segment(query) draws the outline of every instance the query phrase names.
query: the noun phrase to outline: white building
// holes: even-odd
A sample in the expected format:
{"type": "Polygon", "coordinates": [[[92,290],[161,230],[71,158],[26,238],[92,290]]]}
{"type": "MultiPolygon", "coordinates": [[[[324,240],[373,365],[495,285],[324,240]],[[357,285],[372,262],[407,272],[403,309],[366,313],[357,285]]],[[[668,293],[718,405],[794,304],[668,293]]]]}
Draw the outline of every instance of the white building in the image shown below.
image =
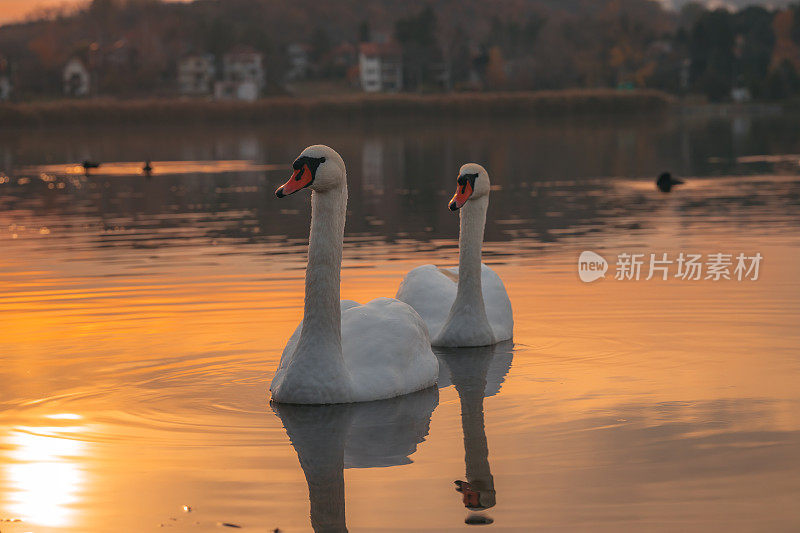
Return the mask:
{"type": "Polygon", "coordinates": [[[220,100],[236,100],[252,102],[258,99],[260,92],[256,83],[251,81],[217,81],[215,84],[214,98],[220,100]]]}
{"type": "Polygon", "coordinates": [[[193,55],[183,58],[178,65],[178,82],[180,93],[186,95],[207,95],[212,93],[216,70],[213,55],[193,55]]]}
{"type": "Polygon", "coordinates": [[[9,77],[0,73],[0,101],[6,101],[10,99],[12,90],[12,85],[9,77]]]}
{"type": "Polygon", "coordinates": [[[88,96],[91,89],[91,75],[85,64],[79,58],[73,58],[68,61],[63,70],[63,87],[65,96],[79,97],[88,96]]]}
{"type": "Polygon", "coordinates": [[[731,97],[734,103],[745,103],[751,101],[752,98],[749,89],[746,87],[733,87],[731,90],[731,97]]]}
{"type": "Polygon", "coordinates": [[[7,60],[0,54],[0,101],[6,101],[10,99],[12,90],[11,78],[9,74],[9,65],[7,60]]]}
{"type": "Polygon", "coordinates": [[[289,64],[289,68],[285,78],[290,81],[302,79],[307,77],[309,68],[309,53],[308,46],[303,44],[295,43],[289,45],[287,49],[287,53],[289,64]]]}
{"type": "Polygon", "coordinates": [[[394,43],[361,43],[359,50],[359,75],[361,87],[365,92],[396,92],[402,90],[402,69],[401,52],[399,46],[394,43]]]}
{"type": "Polygon", "coordinates": [[[231,99],[251,101],[256,100],[264,89],[266,76],[263,66],[263,55],[250,48],[240,47],[223,56],[222,79],[215,84],[215,99],[231,99]]]}

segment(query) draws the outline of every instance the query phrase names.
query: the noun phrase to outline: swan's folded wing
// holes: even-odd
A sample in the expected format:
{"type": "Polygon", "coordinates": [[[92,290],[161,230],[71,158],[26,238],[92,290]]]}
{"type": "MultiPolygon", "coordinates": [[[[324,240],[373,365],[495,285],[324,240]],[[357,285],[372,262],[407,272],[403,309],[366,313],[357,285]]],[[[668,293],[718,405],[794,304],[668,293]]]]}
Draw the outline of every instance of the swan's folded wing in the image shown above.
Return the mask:
{"type": "Polygon", "coordinates": [[[342,315],[342,340],[343,356],[354,387],[354,400],[385,398],[405,394],[426,388],[435,384],[438,374],[438,361],[431,351],[429,338],[426,327],[416,312],[403,302],[388,298],[378,298],[364,305],[347,309],[342,315]]]}
{"type": "Polygon", "coordinates": [[[431,338],[435,338],[443,327],[456,296],[457,286],[457,269],[441,269],[431,264],[417,267],[408,272],[400,286],[396,298],[410,305],[418,313],[425,323],[429,331],[431,338]]]}

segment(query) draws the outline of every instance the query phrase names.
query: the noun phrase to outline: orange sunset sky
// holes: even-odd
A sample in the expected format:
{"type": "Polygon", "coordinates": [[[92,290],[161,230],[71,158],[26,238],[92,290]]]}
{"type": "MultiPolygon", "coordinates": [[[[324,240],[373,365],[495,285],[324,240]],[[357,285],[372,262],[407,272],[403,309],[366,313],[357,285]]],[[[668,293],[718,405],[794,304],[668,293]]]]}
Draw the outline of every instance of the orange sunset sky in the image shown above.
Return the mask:
{"type": "MultiPolygon", "coordinates": [[[[12,21],[23,19],[28,13],[41,7],[56,6],[66,4],[73,5],[87,3],[91,0],[0,0],[0,24],[12,21]]],[[[783,5],[790,0],[780,0],[768,2],[764,0],[701,0],[713,5],[720,5],[739,6],[753,4],[768,4],[783,5]]],[[[678,8],[690,0],[660,0],[668,7],[678,8]]],[[[168,0],[171,1],[192,1],[190,0],[168,0]]]]}
{"type": "Polygon", "coordinates": [[[0,23],[3,23],[22,19],[30,12],[40,7],[46,7],[56,5],[60,5],[64,3],[57,0],[0,0],[0,23]]]}
{"type": "MultiPolygon", "coordinates": [[[[89,0],[0,0],[0,24],[23,19],[30,12],[43,7],[49,7],[63,5],[81,5],[89,2],[89,0]]],[[[189,1],[187,0],[177,0],[180,1],[189,1]]]]}

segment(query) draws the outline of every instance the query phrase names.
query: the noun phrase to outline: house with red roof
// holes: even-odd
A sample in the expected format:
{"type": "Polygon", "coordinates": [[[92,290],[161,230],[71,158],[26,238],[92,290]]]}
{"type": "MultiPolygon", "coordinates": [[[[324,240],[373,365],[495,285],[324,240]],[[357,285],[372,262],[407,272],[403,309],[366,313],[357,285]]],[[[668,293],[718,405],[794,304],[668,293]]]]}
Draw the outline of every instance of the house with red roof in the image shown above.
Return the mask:
{"type": "Polygon", "coordinates": [[[399,44],[392,42],[381,43],[371,42],[365,42],[359,44],[359,77],[361,88],[366,92],[397,92],[402,90],[402,54],[399,44]]]}

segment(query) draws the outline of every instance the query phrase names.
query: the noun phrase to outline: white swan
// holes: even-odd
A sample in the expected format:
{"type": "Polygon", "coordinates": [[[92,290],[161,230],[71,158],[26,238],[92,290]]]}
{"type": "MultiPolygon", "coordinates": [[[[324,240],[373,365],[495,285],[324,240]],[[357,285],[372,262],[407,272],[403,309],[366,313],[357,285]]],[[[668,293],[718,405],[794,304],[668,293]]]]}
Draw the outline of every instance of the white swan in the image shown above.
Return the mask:
{"type": "Polygon", "coordinates": [[[414,307],[427,325],[433,346],[464,347],[489,345],[513,338],[513,316],[511,304],[502,280],[492,269],[480,262],[490,187],[488,173],[481,165],[470,163],[462,166],[459,173],[457,191],[448,207],[453,211],[460,209],[459,264],[458,268],[438,268],[433,265],[424,265],[411,270],[400,285],[396,298],[414,307]]]}
{"type": "Polygon", "coordinates": [[[274,401],[285,403],[308,404],[325,404],[359,402],[390,398],[423,389],[435,384],[438,376],[438,361],[432,352],[427,329],[418,314],[407,304],[391,298],[378,298],[364,305],[351,301],[340,301],[340,277],[344,229],[348,196],[345,164],[337,152],[327,146],[315,145],[305,149],[294,163],[292,177],[275,192],[280,199],[306,187],[311,189],[312,214],[305,284],[304,318],[287,343],[270,387],[274,401]]]}

